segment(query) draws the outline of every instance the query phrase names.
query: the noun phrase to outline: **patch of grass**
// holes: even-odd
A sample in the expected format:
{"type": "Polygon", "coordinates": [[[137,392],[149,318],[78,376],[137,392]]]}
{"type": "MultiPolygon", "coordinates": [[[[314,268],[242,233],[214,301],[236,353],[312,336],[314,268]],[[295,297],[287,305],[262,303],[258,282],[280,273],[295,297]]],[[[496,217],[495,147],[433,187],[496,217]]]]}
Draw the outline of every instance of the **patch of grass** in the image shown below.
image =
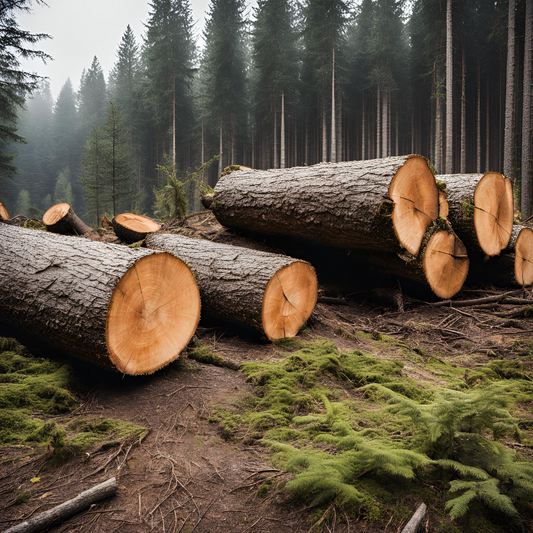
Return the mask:
{"type": "Polygon", "coordinates": [[[0,446],[5,445],[26,444],[32,446],[47,445],[57,450],[68,449],[73,452],[80,452],[95,444],[104,444],[114,442],[121,442],[127,439],[145,435],[147,430],[120,420],[105,420],[89,421],[83,418],[49,420],[45,417],[67,414],[80,405],[69,390],[69,366],[45,359],[34,357],[14,339],[0,338],[0,446]]]}

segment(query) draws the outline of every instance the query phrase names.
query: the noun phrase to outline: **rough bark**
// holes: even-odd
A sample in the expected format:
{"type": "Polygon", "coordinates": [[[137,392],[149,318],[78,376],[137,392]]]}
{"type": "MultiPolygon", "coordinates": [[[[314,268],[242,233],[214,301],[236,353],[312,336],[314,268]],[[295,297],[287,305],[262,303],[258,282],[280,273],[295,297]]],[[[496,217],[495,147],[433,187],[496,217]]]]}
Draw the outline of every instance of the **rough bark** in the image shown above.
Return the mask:
{"type": "Polygon", "coordinates": [[[270,326],[267,306],[271,305],[268,299],[267,287],[271,281],[277,287],[280,283],[281,270],[292,265],[300,264],[308,275],[311,286],[305,285],[302,291],[291,295],[295,303],[291,302],[290,287],[283,290],[284,299],[280,304],[290,303],[290,309],[299,314],[297,331],[308,319],[314,307],[317,297],[316,275],[313,268],[310,264],[286,256],[176,235],[166,234],[154,234],[147,238],[146,243],[149,248],[166,250],[187,263],[193,272],[199,287],[205,313],[213,317],[223,319],[257,331],[268,336],[271,340],[291,336],[284,326],[278,330],[270,326]],[[299,307],[310,298],[310,305],[304,310],[299,307]]]}
{"type": "Polygon", "coordinates": [[[477,88],[477,116],[476,139],[476,172],[481,174],[481,86],[480,63],[478,59],[477,68],[478,83],[477,88]]]}
{"type": "Polygon", "coordinates": [[[336,134],[337,136],[336,125],[336,115],[335,92],[335,48],[333,42],[332,51],[332,75],[331,96],[332,100],[331,105],[331,141],[330,158],[330,162],[335,163],[337,162],[337,141],[336,134]]]}
{"type": "Polygon", "coordinates": [[[508,244],[513,223],[512,190],[509,178],[496,173],[478,174],[437,175],[436,180],[445,186],[448,211],[448,218],[458,236],[470,250],[491,256],[498,255],[508,244]],[[477,197],[478,184],[484,191],[477,197]],[[492,176],[499,183],[489,185],[492,176]],[[495,221],[493,231],[486,225],[495,221]],[[487,208],[487,198],[490,202],[491,208],[487,208]]]}
{"type": "MultiPolygon", "coordinates": [[[[159,252],[126,247],[0,224],[0,320],[23,330],[46,344],[80,358],[130,374],[152,372],[179,356],[179,351],[161,364],[154,364],[159,352],[154,353],[149,347],[139,348],[139,361],[126,362],[122,359],[123,353],[108,343],[114,327],[110,321],[109,314],[118,297],[126,299],[138,296],[138,300],[154,306],[158,303],[150,299],[145,287],[144,294],[135,277],[135,287],[128,286],[127,292],[116,289],[124,286],[123,281],[151,262],[159,252]],[[138,373],[135,368],[142,368],[145,360],[149,366],[138,373]]],[[[184,264],[168,254],[161,254],[168,258],[167,266],[173,270],[176,262],[184,269],[184,264]]],[[[135,329],[131,333],[131,342],[137,346],[143,335],[135,329]]],[[[166,305],[166,311],[173,315],[173,306],[166,305]]],[[[189,338],[193,335],[195,326],[189,338]]]]}
{"type": "Polygon", "coordinates": [[[280,146],[280,168],[286,168],[286,152],[285,147],[286,143],[285,138],[285,96],[282,90],[281,97],[281,123],[280,146]]]}
{"type": "Polygon", "coordinates": [[[503,173],[508,176],[512,176],[512,157],[514,109],[515,61],[515,20],[516,0],[509,0],[508,26],[507,61],[506,84],[505,117],[504,144],[504,154],[503,173]]]}
{"type": "Polygon", "coordinates": [[[220,118],[219,125],[219,152],[218,169],[218,173],[219,177],[222,174],[223,170],[223,137],[223,133],[222,118],[220,118]]]}
{"type": "Polygon", "coordinates": [[[416,533],[419,529],[424,518],[426,514],[426,508],[427,510],[426,504],[422,503],[418,507],[416,511],[413,516],[405,527],[402,531],[402,533],[416,533]]]}
{"type": "Polygon", "coordinates": [[[51,207],[43,216],[43,222],[46,226],[49,232],[67,235],[83,235],[93,230],[88,226],[79,218],[68,204],[63,203],[51,207]]]}
{"type": "Polygon", "coordinates": [[[322,158],[321,162],[327,162],[327,136],[326,117],[326,113],[325,100],[326,99],[322,98],[322,158]]]}
{"type": "Polygon", "coordinates": [[[378,83],[377,92],[376,125],[376,158],[382,158],[381,132],[381,89],[378,83]]]}
{"type": "Polygon", "coordinates": [[[460,173],[462,174],[466,173],[466,107],[465,84],[465,52],[464,45],[463,43],[462,54],[462,69],[461,92],[461,133],[460,137],[461,141],[460,152],[460,173]]]}
{"type": "Polygon", "coordinates": [[[445,173],[450,174],[453,172],[453,59],[452,36],[452,0],[447,0],[447,20],[446,24],[447,28],[446,35],[446,149],[446,156],[445,173]]]}
{"type": "Polygon", "coordinates": [[[383,91],[382,98],[382,157],[389,157],[389,152],[388,148],[389,144],[388,138],[389,128],[388,121],[389,117],[388,108],[388,96],[387,92],[383,91]]]}
{"type": "Polygon", "coordinates": [[[439,69],[437,65],[437,88],[436,105],[435,116],[436,114],[435,123],[435,158],[434,165],[438,173],[443,170],[443,153],[442,130],[442,110],[440,90],[440,86],[439,69]]]}
{"type": "Polygon", "coordinates": [[[311,167],[298,167],[281,171],[237,171],[223,177],[218,183],[214,192],[213,211],[221,224],[237,229],[272,234],[281,234],[304,238],[327,245],[354,248],[389,250],[401,244],[414,255],[418,252],[425,230],[438,215],[438,193],[433,174],[422,156],[398,156],[384,159],[315,165],[311,167]],[[413,216],[416,227],[400,230],[400,224],[413,216]],[[392,198],[388,195],[400,182],[405,184],[404,190],[392,198]],[[417,200],[406,198],[407,191],[412,188],[417,200]],[[411,173],[416,167],[416,186],[411,180],[415,180],[411,173]]]}
{"type": "Polygon", "coordinates": [[[112,478],[96,486],[81,493],[76,497],[35,516],[5,531],[5,533],[37,533],[46,529],[59,522],[62,522],[95,504],[103,500],[113,497],[117,491],[117,483],[115,478],[112,478]]]}
{"type": "Polygon", "coordinates": [[[526,0],[526,20],[524,51],[523,99],[522,126],[522,149],[521,172],[521,212],[523,220],[529,217],[532,213],[532,208],[531,201],[533,193],[533,189],[530,177],[530,173],[531,161],[530,157],[531,139],[531,88],[533,80],[532,71],[533,43],[533,0],[526,0]]]}

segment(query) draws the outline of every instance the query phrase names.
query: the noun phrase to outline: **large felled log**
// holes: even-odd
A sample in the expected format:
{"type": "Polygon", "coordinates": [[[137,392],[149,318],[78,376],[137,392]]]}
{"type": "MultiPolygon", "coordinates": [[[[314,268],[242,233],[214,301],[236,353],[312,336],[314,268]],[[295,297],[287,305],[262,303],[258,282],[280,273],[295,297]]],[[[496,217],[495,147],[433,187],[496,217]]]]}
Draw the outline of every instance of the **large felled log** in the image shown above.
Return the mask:
{"type": "Polygon", "coordinates": [[[440,175],[436,176],[437,181],[445,186],[446,202],[441,202],[441,216],[447,216],[459,238],[463,241],[469,250],[480,252],[489,256],[496,256],[508,245],[513,225],[513,197],[511,180],[496,172],[489,172],[484,174],[472,174],[440,175]]]}
{"type": "Polygon", "coordinates": [[[516,285],[527,287],[533,284],[533,230],[527,227],[519,225],[515,225],[512,230],[510,239],[507,247],[503,250],[499,256],[488,258],[473,254],[473,266],[469,279],[473,282],[482,282],[504,287],[516,285]]]}
{"type": "Polygon", "coordinates": [[[221,224],[235,229],[305,238],[311,241],[331,246],[387,251],[399,245],[415,256],[418,252],[427,228],[438,215],[438,191],[434,176],[424,157],[412,155],[365,161],[357,161],[262,171],[237,170],[220,178],[214,190],[212,209],[221,224]]]}
{"type": "Polygon", "coordinates": [[[160,230],[161,228],[158,223],[144,216],[131,213],[125,213],[116,216],[113,218],[112,223],[115,233],[120,240],[129,244],[143,240],[149,234],[160,230]]]}
{"type": "Polygon", "coordinates": [[[6,221],[10,219],[8,212],[4,205],[0,201],[0,220],[6,221]]]}
{"type": "Polygon", "coordinates": [[[317,279],[313,267],[308,263],[281,255],[269,253],[177,235],[165,234],[154,234],[147,237],[146,241],[147,247],[165,250],[174,254],[188,264],[195,275],[201,293],[204,312],[212,316],[222,318],[244,326],[258,330],[272,340],[295,336],[312,313],[317,299],[317,279]]]}
{"type": "Polygon", "coordinates": [[[42,220],[48,231],[65,235],[83,235],[93,230],[88,226],[77,216],[68,203],[61,203],[53,206],[48,209],[43,216],[42,220]]]}
{"type": "Polygon", "coordinates": [[[117,491],[117,485],[115,477],[110,479],[96,486],[81,493],[76,497],[37,515],[5,531],[5,533],[37,533],[44,530],[57,523],[65,520],[101,501],[113,497],[117,491]]]}
{"type": "Polygon", "coordinates": [[[200,296],[193,274],[185,263],[170,254],[97,242],[0,224],[0,320],[18,327],[41,340],[71,354],[118,370],[127,374],[144,374],[153,372],[175,359],[188,343],[196,329],[200,314],[200,296]]]}

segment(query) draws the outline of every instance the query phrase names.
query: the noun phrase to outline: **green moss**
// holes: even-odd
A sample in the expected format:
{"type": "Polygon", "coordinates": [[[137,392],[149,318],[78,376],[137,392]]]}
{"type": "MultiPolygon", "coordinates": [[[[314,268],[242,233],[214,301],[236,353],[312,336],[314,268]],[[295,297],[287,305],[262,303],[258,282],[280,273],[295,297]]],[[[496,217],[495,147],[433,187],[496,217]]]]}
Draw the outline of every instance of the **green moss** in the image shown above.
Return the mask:
{"type": "Polygon", "coordinates": [[[14,339],[0,338],[0,446],[24,443],[28,445],[47,445],[57,450],[68,448],[73,451],[81,451],[93,444],[113,441],[122,441],[128,438],[143,436],[148,430],[118,420],[101,420],[89,422],[85,419],[47,420],[45,416],[71,413],[79,404],[69,390],[69,367],[46,359],[34,357],[14,339]]]}
{"type": "Polygon", "coordinates": [[[138,241],[129,245],[128,246],[128,247],[133,248],[140,248],[142,246],[143,240],[139,241],[138,241]]]}
{"type": "Polygon", "coordinates": [[[468,220],[473,219],[474,214],[475,206],[473,202],[473,198],[467,197],[463,202],[463,215],[464,219],[468,220]]]}
{"type": "Polygon", "coordinates": [[[16,505],[18,505],[26,503],[30,498],[30,494],[26,492],[22,493],[23,494],[18,495],[14,503],[16,505]]]}
{"type": "Polygon", "coordinates": [[[201,363],[210,364],[217,366],[223,366],[224,359],[220,356],[211,351],[209,347],[200,343],[195,343],[188,350],[188,358],[195,360],[201,363]]]}
{"type": "Polygon", "coordinates": [[[436,180],[437,189],[443,192],[447,190],[447,185],[446,183],[442,181],[436,180]]]}

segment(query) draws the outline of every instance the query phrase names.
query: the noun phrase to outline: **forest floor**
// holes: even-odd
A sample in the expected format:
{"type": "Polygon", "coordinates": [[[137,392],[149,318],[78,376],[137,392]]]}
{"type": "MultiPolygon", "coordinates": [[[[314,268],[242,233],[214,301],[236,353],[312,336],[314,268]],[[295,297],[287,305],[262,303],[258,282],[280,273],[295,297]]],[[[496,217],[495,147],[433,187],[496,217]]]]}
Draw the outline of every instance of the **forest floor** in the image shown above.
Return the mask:
{"type": "MultiPolygon", "coordinates": [[[[109,419],[126,421],[149,431],[86,448],[83,453],[61,454],[51,446],[3,445],[0,454],[0,531],[66,500],[114,475],[118,478],[118,495],[48,531],[79,532],[265,532],[290,533],[314,531],[359,532],[400,532],[422,500],[430,507],[425,531],[504,531],[505,524],[459,521],[453,530],[444,512],[446,485],[423,481],[389,490],[382,502],[376,489],[356,513],[345,512],[341,505],[313,505],[309,498],[297,499],[284,486],[295,477],[277,453],[262,440],[276,424],[255,424],[248,414],[260,412],[265,391],[253,365],[241,372],[220,365],[218,357],[205,364],[183,354],[179,360],[150,376],[133,377],[110,373],[79,361],[63,361],[53,354],[44,354],[71,365],[70,389],[80,406],[69,414],[46,417],[68,426],[69,419],[96,422],[109,419]]],[[[413,386],[418,395],[441,387],[467,391],[489,382],[516,378],[527,384],[533,379],[533,319],[530,307],[494,303],[458,308],[440,306],[405,297],[405,311],[371,304],[368,294],[351,299],[320,303],[295,343],[268,343],[225,325],[202,323],[188,352],[191,357],[201,349],[234,364],[255,363],[278,366],[304,348],[328,344],[331,353],[357,353],[384,363],[398,361],[395,377],[403,390],[413,386]],[[494,369],[494,362],[511,362],[519,375],[499,375],[493,379],[479,370],[494,369]]],[[[416,428],[378,415],[387,402],[348,380],[336,380],[324,371],[316,377],[338,402],[358,406],[360,418],[353,418],[360,427],[384,432],[393,440],[416,438],[416,428]]],[[[533,463],[533,397],[515,400],[508,409],[519,421],[522,438],[505,437],[505,447],[515,450],[519,460],[533,463]]],[[[214,224],[207,213],[191,216],[187,224],[164,229],[221,241],[233,240],[226,231],[214,224]]],[[[478,298],[510,292],[492,288],[466,288],[457,299],[478,298]]],[[[530,512],[522,522],[522,531],[533,531],[533,519],[530,512]]],[[[531,292],[517,290],[511,296],[533,298],[531,292]]],[[[325,407],[316,404],[304,412],[322,413],[325,407]]],[[[319,451],[332,453],[331,447],[322,446],[319,451]]],[[[101,240],[113,240],[106,232],[101,240]]],[[[367,381],[381,382],[376,376],[367,381]]]]}

